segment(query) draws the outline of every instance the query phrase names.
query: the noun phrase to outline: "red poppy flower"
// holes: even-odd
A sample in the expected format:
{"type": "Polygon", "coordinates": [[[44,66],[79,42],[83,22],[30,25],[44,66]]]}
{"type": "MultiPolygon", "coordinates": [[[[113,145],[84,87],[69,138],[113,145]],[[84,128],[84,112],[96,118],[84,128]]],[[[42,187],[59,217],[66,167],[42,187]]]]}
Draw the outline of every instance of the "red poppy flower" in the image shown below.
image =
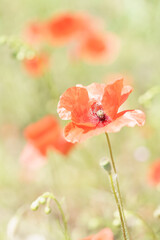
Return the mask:
{"type": "Polygon", "coordinates": [[[90,63],[108,63],[113,61],[116,57],[118,53],[119,49],[119,43],[118,38],[114,35],[110,33],[105,34],[101,33],[94,32],[88,31],[88,34],[84,34],[79,41],[76,47],[75,48],[75,55],[77,58],[81,58],[85,60],[90,63]]]}
{"type": "Polygon", "coordinates": [[[78,35],[87,29],[93,27],[93,20],[90,19],[92,18],[84,14],[79,13],[63,12],[65,13],[58,14],[54,16],[51,20],[47,22],[45,26],[46,32],[46,33],[53,44],[63,44],[67,43],[77,36],[78,35]]]}
{"type": "Polygon", "coordinates": [[[38,56],[33,57],[35,58],[29,59],[25,59],[23,63],[24,63],[24,66],[27,72],[34,77],[38,77],[42,75],[46,70],[48,66],[48,57],[45,55],[42,54],[38,56]]]}
{"type": "Polygon", "coordinates": [[[26,29],[24,35],[26,36],[24,36],[26,41],[30,44],[33,45],[40,43],[41,43],[42,40],[44,36],[44,28],[42,23],[37,22],[33,22],[29,24],[28,25],[26,29]]]}
{"type": "Polygon", "coordinates": [[[153,185],[159,185],[160,183],[160,159],[157,160],[157,161],[153,163],[150,167],[149,176],[149,182],[153,185]]]}
{"type": "Polygon", "coordinates": [[[98,233],[94,235],[92,235],[88,237],[81,239],[84,240],[114,240],[114,237],[112,231],[108,228],[104,228],[106,229],[103,229],[98,233]]]}
{"type": "Polygon", "coordinates": [[[60,99],[58,106],[58,112],[61,119],[66,120],[71,120],[71,122],[66,126],[64,132],[66,140],[74,143],[75,142],[81,142],[92,136],[97,135],[104,132],[115,132],[119,131],[122,127],[126,126],[133,127],[137,124],[137,125],[142,126],[145,121],[145,116],[143,112],[139,110],[128,110],[120,112],[118,111],[120,106],[125,102],[132,90],[131,86],[123,86],[123,79],[119,79],[114,82],[107,85],[103,84],[94,83],[86,87],[79,85],[70,88],[64,92],[60,99]]]}
{"type": "Polygon", "coordinates": [[[70,143],[65,140],[63,136],[62,131],[58,122],[57,119],[52,116],[46,116],[37,122],[30,125],[25,129],[24,134],[25,136],[34,147],[39,150],[40,153],[44,156],[46,156],[48,148],[49,149],[54,149],[60,152],[61,154],[66,155],[67,155],[73,146],[74,145],[70,143]]]}

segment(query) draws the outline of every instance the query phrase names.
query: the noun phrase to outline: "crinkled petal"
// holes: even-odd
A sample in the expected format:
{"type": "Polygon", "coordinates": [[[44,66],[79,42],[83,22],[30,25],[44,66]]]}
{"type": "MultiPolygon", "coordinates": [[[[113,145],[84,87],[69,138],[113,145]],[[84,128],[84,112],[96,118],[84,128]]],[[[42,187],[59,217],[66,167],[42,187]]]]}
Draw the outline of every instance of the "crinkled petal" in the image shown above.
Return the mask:
{"type": "Polygon", "coordinates": [[[65,127],[64,131],[64,135],[67,141],[74,143],[78,142],[82,142],[87,139],[87,138],[92,136],[94,135],[91,130],[93,128],[82,126],[77,126],[75,123],[71,122],[65,127]]]}
{"type": "Polygon", "coordinates": [[[73,121],[84,121],[82,118],[87,115],[89,98],[88,93],[86,89],[82,87],[73,87],[68,89],[64,92],[64,93],[60,98],[60,100],[58,104],[58,108],[57,110],[59,115],[61,119],[66,120],[68,120],[72,118],[73,121]]]}
{"type": "Polygon", "coordinates": [[[94,99],[100,102],[102,100],[103,92],[104,94],[105,84],[93,83],[91,84],[86,87],[86,88],[88,92],[88,94],[90,99],[94,99]]]}
{"type": "Polygon", "coordinates": [[[64,134],[67,141],[74,143],[78,142],[82,142],[89,138],[100,134],[105,132],[106,131],[106,127],[96,128],[96,126],[92,127],[82,126],[74,124],[76,123],[71,122],[65,127],[64,132],[64,134]]]}
{"type": "Polygon", "coordinates": [[[109,124],[104,128],[106,128],[106,132],[116,132],[120,131],[122,127],[126,126],[130,127],[134,127],[135,125],[142,126],[144,125],[145,121],[145,114],[140,110],[127,110],[129,111],[124,111],[117,114],[116,120],[115,120],[109,124]]]}
{"type": "Polygon", "coordinates": [[[76,125],[76,124],[72,122],[68,124],[65,128],[64,132],[66,140],[73,143],[78,142],[82,142],[89,138],[93,136],[98,135],[102,133],[109,132],[116,132],[120,131],[121,128],[125,126],[132,127],[133,127],[136,125],[140,126],[144,125],[145,120],[145,116],[143,112],[139,110],[131,110],[127,111],[121,112],[117,115],[117,119],[110,123],[106,126],[100,128],[83,126],[76,125]]]}
{"type": "Polygon", "coordinates": [[[132,87],[128,85],[129,86],[124,86],[122,90],[120,104],[121,105],[125,102],[130,94],[133,90],[133,88],[132,87]]]}
{"type": "Polygon", "coordinates": [[[107,116],[111,117],[113,120],[118,111],[119,105],[120,107],[121,98],[121,94],[123,86],[123,78],[120,79],[119,79],[110,84],[109,84],[105,87],[104,94],[102,100],[102,105],[105,112],[107,116]]]}

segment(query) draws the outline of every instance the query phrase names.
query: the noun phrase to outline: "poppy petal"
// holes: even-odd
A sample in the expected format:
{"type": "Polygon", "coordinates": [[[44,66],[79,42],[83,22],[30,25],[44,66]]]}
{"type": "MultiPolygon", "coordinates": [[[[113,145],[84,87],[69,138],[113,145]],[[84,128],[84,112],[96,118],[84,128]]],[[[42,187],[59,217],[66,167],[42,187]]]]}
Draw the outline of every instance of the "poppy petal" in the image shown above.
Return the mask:
{"type": "Polygon", "coordinates": [[[48,115],[37,122],[31,124],[25,129],[24,134],[26,138],[31,140],[34,139],[38,138],[46,132],[50,131],[53,128],[60,132],[60,129],[57,119],[52,116],[48,115]]]}
{"type": "Polygon", "coordinates": [[[117,114],[116,120],[115,120],[109,124],[104,128],[106,128],[106,132],[116,132],[120,131],[121,128],[125,126],[132,127],[136,126],[134,125],[143,126],[145,122],[145,114],[140,110],[130,110],[128,111],[124,111],[117,114]]]}
{"type": "Polygon", "coordinates": [[[123,78],[119,79],[110,84],[109,84],[105,87],[104,94],[102,100],[102,105],[104,110],[107,115],[113,119],[115,116],[117,112],[120,105],[121,97],[121,93],[123,85],[123,78]]]}
{"type": "Polygon", "coordinates": [[[88,26],[90,21],[87,22],[88,19],[89,18],[82,14],[77,14],[69,12],[63,12],[63,13],[53,16],[53,18],[47,22],[45,27],[46,29],[46,34],[53,45],[63,45],[69,42],[78,36],[80,35],[78,34],[82,32],[86,29],[86,25],[88,26]]]}
{"type": "Polygon", "coordinates": [[[31,76],[35,77],[39,77],[44,74],[47,69],[49,64],[49,60],[48,56],[47,56],[43,54],[42,54],[38,56],[33,57],[35,58],[29,59],[24,59],[23,63],[26,70],[31,76]]]}
{"type": "Polygon", "coordinates": [[[70,142],[66,141],[66,140],[63,135],[63,133],[61,133],[61,135],[54,144],[53,147],[57,150],[62,154],[65,156],[68,155],[71,150],[75,145],[70,142]]]}
{"type": "Polygon", "coordinates": [[[143,112],[139,110],[128,110],[130,111],[119,112],[121,113],[117,114],[117,119],[112,122],[106,126],[100,128],[83,126],[79,126],[72,122],[71,122],[65,127],[64,132],[66,140],[73,143],[78,142],[82,142],[89,138],[93,136],[98,135],[102,133],[109,132],[116,132],[120,131],[121,128],[125,126],[132,127],[133,127],[136,125],[141,126],[144,124],[145,120],[145,116],[143,112]]]}
{"type": "Polygon", "coordinates": [[[93,136],[98,135],[105,132],[106,131],[106,127],[96,128],[96,126],[93,127],[85,126],[76,125],[75,123],[71,122],[65,127],[64,132],[64,134],[67,141],[74,143],[78,142],[82,142],[89,138],[93,136]]]}
{"type": "Polygon", "coordinates": [[[88,107],[89,98],[88,93],[86,89],[82,87],[74,87],[67,89],[64,93],[60,98],[60,100],[58,104],[58,113],[61,119],[66,120],[73,119],[73,121],[77,121],[79,122],[81,118],[81,116],[86,115],[86,114],[88,107]],[[72,111],[72,115],[71,113],[72,111]]]}
{"type": "Polygon", "coordinates": [[[103,92],[104,94],[105,84],[91,83],[93,84],[88,85],[86,88],[88,92],[89,97],[90,99],[94,99],[100,102],[102,100],[103,92]]]}
{"type": "Polygon", "coordinates": [[[81,239],[82,240],[114,240],[114,237],[112,231],[108,228],[104,228],[106,229],[103,229],[98,233],[94,235],[91,235],[85,238],[81,239]]]}
{"type": "Polygon", "coordinates": [[[102,63],[106,64],[113,61],[117,55],[117,54],[119,50],[119,41],[116,36],[110,33],[105,34],[105,33],[94,31],[89,31],[88,34],[84,35],[80,40],[78,45],[76,46],[75,53],[76,54],[78,58],[82,58],[86,60],[88,62],[93,64],[97,64],[102,63]]]}
{"type": "Polygon", "coordinates": [[[24,134],[27,139],[42,153],[40,154],[46,155],[47,153],[48,148],[49,148],[56,143],[57,140],[61,133],[61,130],[58,122],[57,119],[52,116],[49,115],[41,119],[37,122],[31,124],[25,129],[24,134]]]}
{"type": "Polygon", "coordinates": [[[121,105],[125,102],[130,94],[133,90],[134,89],[130,86],[124,86],[122,90],[120,104],[121,105]]]}
{"type": "Polygon", "coordinates": [[[103,229],[98,233],[95,235],[94,240],[114,240],[114,237],[112,231],[108,228],[104,228],[106,229],[103,229]]]}
{"type": "Polygon", "coordinates": [[[44,28],[42,23],[40,22],[32,22],[28,24],[24,32],[24,37],[27,42],[32,45],[36,45],[41,43],[43,39],[44,33],[44,28]]]}
{"type": "Polygon", "coordinates": [[[155,185],[155,186],[160,184],[160,159],[158,159],[155,163],[154,161],[150,167],[149,176],[148,174],[149,182],[151,185],[155,185]]]}
{"type": "Polygon", "coordinates": [[[64,135],[67,141],[74,143],[79,142],[80,142],[81,137],[83,134],[83,129],[76,126],[77,125],[72,122],[68,123],[70,124],[67,124],[64,130],[64,135]]]}

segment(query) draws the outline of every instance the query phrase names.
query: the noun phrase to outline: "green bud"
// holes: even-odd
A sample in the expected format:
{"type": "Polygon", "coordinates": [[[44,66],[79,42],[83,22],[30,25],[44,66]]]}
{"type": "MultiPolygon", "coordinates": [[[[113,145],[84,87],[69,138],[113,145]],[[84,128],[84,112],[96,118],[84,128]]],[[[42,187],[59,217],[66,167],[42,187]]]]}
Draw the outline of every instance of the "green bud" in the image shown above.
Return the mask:
{"type": "Polygon", "coordinates": [[[43,194],[42,197],[48,198],[49,196],[50,198],[51,193],[49,192],[47,192],[43,194]]]}
{"type": "Polygon", "coordinates": [[[45,212],[46,214],[50,214],[51,212],[51,208],[48,206],[45,207],[45,212]]]}
{"type": "Polygon", "coordinates": [[[37,200],[35,201],[31,204],[31,209],[32,211],[36,211],[39,207],[39,202],[37,200]]]}
{"type": "Polygon", "coordinates": [[[46,198],[42,196],[38,198],[39,203],[41,204],[45,204],[46,202],[46,198]]]}
{"type": "Polygon", "coordinates": [[[100,165],[102,168],[108,172],[108,174],[111,174],[111,165],[109,161],[110,160],[108,160],[105,158],[101,160],[100,165]]]}
{"type": "Polygon", "coordinates": [[[19,51],[16,56],[17,60],[21,60],[20,61],[24,59],[25,57],[25,52],[23,51],[19,51]]]}

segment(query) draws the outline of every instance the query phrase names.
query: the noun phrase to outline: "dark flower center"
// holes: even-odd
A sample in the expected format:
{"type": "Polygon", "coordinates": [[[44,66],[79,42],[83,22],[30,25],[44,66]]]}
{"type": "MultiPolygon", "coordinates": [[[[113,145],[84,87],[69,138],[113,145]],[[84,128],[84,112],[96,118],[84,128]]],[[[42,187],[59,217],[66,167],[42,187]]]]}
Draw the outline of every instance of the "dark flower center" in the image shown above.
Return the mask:
{"type": "Polygon", "coordinates": [[[103,110],[101,109],[96,112],[98,113],[96,113],[100,121],[105,121],[106,117],[106,116],[103,110]]]}
{"type": "Polygon", "coordinates": [[[106,115],[105,111],[104,111],[102,106],[101,103],[94,102],[91,106],[90,113],[91,118],[91,122],[93,123],[98,127],[103,127],[110,123],[111,122],[111,118],[110,117],[106,115]]]}

